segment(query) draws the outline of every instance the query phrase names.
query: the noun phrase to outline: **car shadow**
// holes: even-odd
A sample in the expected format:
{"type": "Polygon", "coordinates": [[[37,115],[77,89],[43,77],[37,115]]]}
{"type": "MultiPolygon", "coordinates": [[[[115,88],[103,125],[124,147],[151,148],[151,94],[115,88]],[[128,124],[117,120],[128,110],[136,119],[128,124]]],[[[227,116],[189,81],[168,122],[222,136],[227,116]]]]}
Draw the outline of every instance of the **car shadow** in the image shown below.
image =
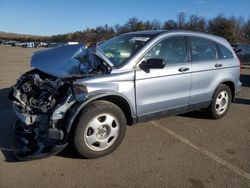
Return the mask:
{"type": "Polygon", "coordinates": [[[211,119],[208,114],[204,111],[200,110],[196,110],[194,111],[188,112],[184,114],[179,115],[179,116],[184,117],[199,119],[211,119]]]}
{"type": "Polygon", "coordinates": [[[9,100],[8,101],[9,88],[2,88],[4,89],[0,89],[0,121],[1,119],[0,126],[0,149],[5,158],[5,161],[8,162],[18,162],[18,161],[14,156],[12,153],[12,151],[15,145],[15,136],[13,130],[13,126],[16,120],[16,118],[14,113],[12,110],[11,104],[9,100]]]}
{"type": "Polygon", "coordinates": [[[82,159],[84,158],[80,156],[75,149],[70,143],[65,149],[58,154],[56,156],[64,158],[78,159],[82,159]]]}
{"type": "Polygon", "coordinates": [[[236,98],[234,102],[234,103],[239,104],[250,105],[250,99],[236,98]]]}
{"type": "Polygon", "coordinates": [[[245,74],[241,74],[240,77],[240,81],[242,82],[242,86],[245,87],[250,87],[250,75],[245,74]]]}

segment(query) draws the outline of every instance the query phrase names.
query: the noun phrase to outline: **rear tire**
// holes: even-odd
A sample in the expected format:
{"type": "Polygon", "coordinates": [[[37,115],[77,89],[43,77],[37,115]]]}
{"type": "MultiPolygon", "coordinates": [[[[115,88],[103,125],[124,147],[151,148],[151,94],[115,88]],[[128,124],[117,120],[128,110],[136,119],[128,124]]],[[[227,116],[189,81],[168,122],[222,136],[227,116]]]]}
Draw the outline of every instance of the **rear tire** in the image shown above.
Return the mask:
{"type": "Polygon", "coordinates": [[[229,109],[231,104],[232,98],[232,94],[230,89],[227,85],[221,84],[216,90],[213,96],[212,102],[208,109],[207,108],[208,114],[209,114],[211,118],[216,119],[223,118],[221,117],[225,116],[229,109]]]}
{"type": "Polygon", "coordinates": [[[99,100],[100,101],[95,101],[87,105],[80,115],[79,121],[76,127],[74,135],[74,145],[77,151],[82,157],[87,158],[97,158],[108,154],[112,152],[119,146],[123,139],[125,135],[126,129],[126,120],[125,116],[123,112],[119,107],[112,103],[107,101],[99,100]]]}

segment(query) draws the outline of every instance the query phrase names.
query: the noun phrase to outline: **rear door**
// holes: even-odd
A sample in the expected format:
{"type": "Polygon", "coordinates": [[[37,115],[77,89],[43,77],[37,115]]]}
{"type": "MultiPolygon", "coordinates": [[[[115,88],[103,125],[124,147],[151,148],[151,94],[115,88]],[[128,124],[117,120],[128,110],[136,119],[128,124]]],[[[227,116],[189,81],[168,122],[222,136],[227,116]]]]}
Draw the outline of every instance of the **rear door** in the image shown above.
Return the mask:
{"type": "Polygon", "coordinates": [[[161,58],[165,60],[166,66],[162,69],[151,69],[147,72],[141,69],[136,70],[136,79],[135,83],[136,87],[136,92],[137,112],[139,117],[158,112],[168,111],[167,110],[180,108],[187,109],[188,107],[190,93],[191,81],[191,66],[188,60],[188,56],[186,42],[186,38],[183,36],[175,36],[164,39],[159,42],[148,51],[144,57],[142,61],[152,58],[161,58]]]}
{"type": "Polygon", "coordinates": [[[218,57],[216,44],[212,41],[208,39],[201,37],[189,37],[190,39],[190,46],[192,66],[192,81],[190,101],[190,105],[196,105],[203,103],[207,103],[210,101],[214,91],[214,81],[219,73],[217,70],[221,67],[218,66],[220,66],[217,62],[218,57]]]}

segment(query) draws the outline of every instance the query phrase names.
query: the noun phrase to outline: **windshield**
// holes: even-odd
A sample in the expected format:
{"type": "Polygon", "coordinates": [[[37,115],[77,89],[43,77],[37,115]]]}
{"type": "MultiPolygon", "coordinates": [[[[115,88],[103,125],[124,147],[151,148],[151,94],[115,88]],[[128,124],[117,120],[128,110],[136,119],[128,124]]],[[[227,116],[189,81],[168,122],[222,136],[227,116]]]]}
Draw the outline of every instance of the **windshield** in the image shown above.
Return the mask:
{"type": "Polygon", "coordinates": [[[125,62],[137,52],[150,40],[150,36],[146,36],[126,35],[122,35],[113,38],[103,43],[99,46],[103,51],[106,57],[113,63],[115,67],[118,67],[125,63],[125,62]]]}

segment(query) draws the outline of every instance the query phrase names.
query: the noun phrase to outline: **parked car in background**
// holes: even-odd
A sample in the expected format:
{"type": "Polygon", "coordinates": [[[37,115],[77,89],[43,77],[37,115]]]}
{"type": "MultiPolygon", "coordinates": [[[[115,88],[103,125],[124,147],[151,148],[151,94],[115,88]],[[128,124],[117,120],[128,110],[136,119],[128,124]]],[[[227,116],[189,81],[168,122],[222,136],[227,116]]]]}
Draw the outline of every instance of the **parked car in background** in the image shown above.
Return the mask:
{"type": "Polygon", "coordinates": [[[243,44],[237,43],[235,44],[231,44],[231,45],[236,53],[236,54],[238,57],[241,63],[241,64],[250,65],[250,44],[243,44]]]}
{"type": "Polygon", "coordinates": [[[222,118],[228,111],[231,103],[235,98],[236,93],[241,90],[240,73],[240,63],[230,44],[223,38],[212,35],[186,31],[140,31],[117,36],[98,45],[86,48],[82,45],[69,45],[36,52],[31,59],[32,70],[21,76],[9,94],[9,98],[13,103],[13,109],[18,118],[14,128],[23,147],[15,153],[20,159],[28,159],[37,158],[59,152],[71,141],[80,155],[86,158],[95,158],[109,154],[117,148],[125,135],[127,125],[133,124],[171,115],[180,114],[199,109],[205,110],[213,119],[222,118]]]}
{"type": "Polygon", "coordinates": [[[4,41],[3,44],[6,45],[12,45],[16,43],[16,41],[12,40],[8,41],[4,41]]]}
{"type": "Polygon", "coordinates": [[[18,43],[19,45],[19,41],[16,41],[10,45],[13,47],[17,46],[18,43]]]}
{"type": "Polygon", "coordinates": [[[73,45],[80,44],[78,42],[68,42],[64,45],[73,45]]]}
{"type": "Polygon", "coordinates": [[[14,47],[17,46],[17,47],[30,48],[35,48],[36,46],[35,47],[35,42],[17,42],[11,45],[14,47]]]}
{"type": "Polygon", "coordinates": [[[62,46],[65,46],[67,44],[65,43],[60,43],[50,42],[52,43],[48,43],[48,48],[54,48],[62,46]]]}
{"type": "Polygon", "coordinates": [[[40,47],[48,48],[46,47],[48,47],[48,43],[43,42],[39,42],[37,46],[40,47]]]}

